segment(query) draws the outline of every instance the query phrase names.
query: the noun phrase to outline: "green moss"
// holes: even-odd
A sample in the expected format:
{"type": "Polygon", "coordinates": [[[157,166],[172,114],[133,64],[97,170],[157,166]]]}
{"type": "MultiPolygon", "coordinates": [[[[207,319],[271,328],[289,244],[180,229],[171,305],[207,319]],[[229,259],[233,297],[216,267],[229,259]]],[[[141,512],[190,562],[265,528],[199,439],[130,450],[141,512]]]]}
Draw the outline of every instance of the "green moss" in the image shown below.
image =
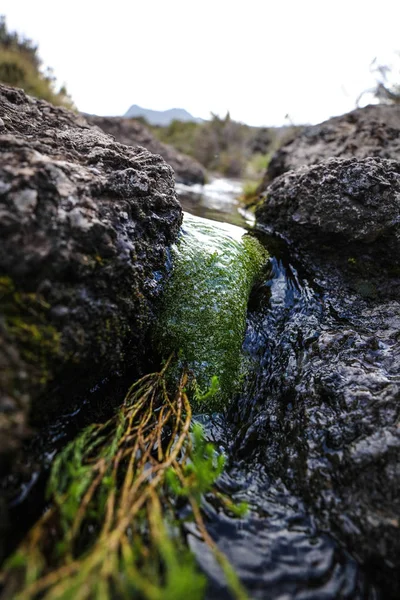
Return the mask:
{"type": "Polygon", "coordinates": [[[240,199],[245,205],[252,206],[257,202],[258,198],[258,189],[260,185],[260,181],[246,181],[243,186],[243,190],[240,199]]]}
{"type": "Polygon", "coordinates": [[[47,313],[50,307],[39,294],[22,292],[17,290],[11,278],[7,276],[0,276],[0,312],[3,318],[8,340],[16,346],[21,358],[30,368],[31,385],[44,385],[51,377],[54,367],[60,353],[60,334],[48,321],[47,313]]]}
{"type": "Polygon", "coordinates": [[[251,288],[267,257],[266,252],[257,240],[236,227],[211,222],[185,214],[181,236],[177,245],[173,246],[173,273],[165,291],[164,300],[156,335],[158,346],[166,358],[174,350],[178,355],[178,372],[186,365],[191,369],[196,381],[194,398],[210,401],[210,396],[204,397],[206,390],[212,385],[213,377],[218,376],[219,388],[212,402],[220,405],[228,399],[238,386],[240,378],[240,367],[241,349],[245,328],[247,304],[251,288]]]}

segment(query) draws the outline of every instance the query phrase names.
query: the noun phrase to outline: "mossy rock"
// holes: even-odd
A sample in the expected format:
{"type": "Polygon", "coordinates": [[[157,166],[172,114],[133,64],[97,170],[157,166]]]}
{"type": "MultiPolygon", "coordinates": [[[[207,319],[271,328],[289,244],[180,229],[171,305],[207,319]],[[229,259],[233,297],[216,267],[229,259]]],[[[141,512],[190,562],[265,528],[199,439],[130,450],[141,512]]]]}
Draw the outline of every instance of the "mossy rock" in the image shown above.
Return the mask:
{"type": "Polygon", "coordinates": [[[161,288],[159,284],[166,272],[167,249],[179,233],[182,211],[176,197],[172,170],[161,158],[142,149],[124,146],[87,123],[80,115],[27,96],[24,92],[0,84],[0,108],[3,124],[0,134],[0,213],[0,374],[0,471],[7,471],[23,437],[31,430],[71,409],[79,395],[114,373],[129,369],[133,378],[140,376],[152,360],[151,349],[144,351],[149,330],[155,316],[155,306],[161,288]]]}
{"type": "Polygon", "coordinates": [[[241,377],[241,348],[245,331],[247,304],[252,285],[266,261],[268,254],[257,239],[249,235],[243,235],[244,231],[240,228],[222,223],[215,223],[186,214],[184,220],[179,241],[172,248],[173,273],[163,296],[163,304],[156,333],[157,345],[165,358],[173,351],[178,356],[176,372],[181,372],[183,366],[187,366],[193,374],[195,381],[191,396],[199,408],[222,406],[239,386],[241,377]],[[207,394],[211,386],[213,393],[207,394]]]}

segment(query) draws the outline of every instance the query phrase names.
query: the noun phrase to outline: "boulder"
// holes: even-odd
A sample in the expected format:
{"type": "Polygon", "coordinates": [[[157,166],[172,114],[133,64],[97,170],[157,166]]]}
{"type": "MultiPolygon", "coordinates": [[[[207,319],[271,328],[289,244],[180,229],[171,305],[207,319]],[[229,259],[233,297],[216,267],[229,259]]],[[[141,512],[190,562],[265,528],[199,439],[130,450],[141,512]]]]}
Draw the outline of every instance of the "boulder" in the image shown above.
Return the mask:
{"type": "Polygon", "coordinates": [[[283,174],[270,185],[256,214],[259,228],[277,233],[290,244],[291,262],[277,262],[272,282],[268,283],[271,296],[260,312],[254,313],[251,331],[265,331],[258,350],[262,372],[251,396],[251,407],[242,399],[236,418],[242,422],[249,420],[253,423],[251,443],[263,448],[263,459],[270,469],[313,507],[319,526],[333,532],[364,565],[370,577],[381,586],[385,598],[398,598],[400,591],[399,571],[400,567],[400,428],[400,301],[400,162],[378,158],[336,158],[283,174]]]}
{"type": "Polygon", "coordinates": [[[167,249],[175,239],[180,227],[182,212],[176,197],[172,170],[161,158],[140,147],[126,147],[87,123],[82,116],[28,96],[23,91],[0,85],[0,374],[0,467],[6,468],[8,457],[15,453],[31,424],[37,425],[50,415],[68,410],[68,402],[77,383],[92,383],[119,369],[130,367],[134,378],[146,359],[145,335],[153,318],[153,308],[165,269],[167,249]]]}
{"type": "Polygon", "coordinates": [[[367,252],[382,260],[388,259],[391,264],[398,263],[400,259],[400,162],[392,160],[371,157],[362,159],[350,158],[351,159],[334,158],[309,167],[302,167],[295,171],[290,171],[273,180],[256,211],[258,221],[268,225],[298,248],[313,248],[318,251],[331,247],[337,252],[347,252],[350,258],[354,252],[367,252]]]}
{"type": "Polygon", "coordinates": [[[177,182],[189,185],[194,184],[204,184],[206,180],[206,172],[203,166],[196,160],[175,150],[172,146],[163,143],[153,136],[151,132],[140,122],[130,118],[108,117],[104,117],[92,115],[85,115],[86,119],[93,125],[97,126],[106,133],[112,135],[119,142],[131,146],[142,146],[152,153],[161,155],[168,164],[173,168],[177,182]]]}
{"type": "Polygon", "coordinates": [[[369,105],[341,116],[330,119],[318,125],[305,127],[300,134],[281,147],[273,156],[270,163],[259,191],[264,191],[271,181],[285,172],[324,161],[332,157],[349,158],[353,157],[361,159],[372,156],[382,158],[400,160],[400,105],[369,105]]]}

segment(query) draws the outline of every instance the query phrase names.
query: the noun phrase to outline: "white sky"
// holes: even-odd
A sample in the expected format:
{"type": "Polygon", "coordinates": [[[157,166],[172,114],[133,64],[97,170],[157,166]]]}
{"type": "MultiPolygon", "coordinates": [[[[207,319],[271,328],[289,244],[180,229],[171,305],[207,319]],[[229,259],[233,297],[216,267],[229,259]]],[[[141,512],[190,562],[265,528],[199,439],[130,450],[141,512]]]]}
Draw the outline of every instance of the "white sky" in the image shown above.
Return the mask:
{"type": "Polygon", "coordinates": [[[196,116],[208,118],[210,111],[223,116],[229,108],[232,118],[254,125],[279,125],[285,123],[286,114],[295,123],[315,123],[353,109],[359,93],[372,86],[374,79],[369,71],[370,62],[377,56],[381,62],[391,62],[400,47],[400,0],[202,0],[198,3],[187,0],[1,0],[0,13],[6,16],[8,26],[38,42],[40,54],[45,64],[52,67],[60,83],[65,83],[80,111],[105,115],[123,115],[132,103],[158,110],[181,106],[196,116]]]}

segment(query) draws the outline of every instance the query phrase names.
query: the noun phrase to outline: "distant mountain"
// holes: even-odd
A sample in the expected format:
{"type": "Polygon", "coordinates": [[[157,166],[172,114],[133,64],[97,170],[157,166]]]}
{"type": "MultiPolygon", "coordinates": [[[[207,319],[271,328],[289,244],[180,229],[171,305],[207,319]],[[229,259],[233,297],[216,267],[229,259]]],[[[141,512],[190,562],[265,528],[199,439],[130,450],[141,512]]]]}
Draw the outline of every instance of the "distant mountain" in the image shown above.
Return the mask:
{"type": "Polygon", "coordinates": [[[125,118],[136,118],[141,117],[145,118],[148,123],[152,125],[168,126],[173,120],[177,120],[187,122],[202,122],[203,119],[194,117],[187,111],[185,109],[175,108],[163,111],[159,111],[143,108],[137,105],[132,105],[124,115],[125,118]]]}

